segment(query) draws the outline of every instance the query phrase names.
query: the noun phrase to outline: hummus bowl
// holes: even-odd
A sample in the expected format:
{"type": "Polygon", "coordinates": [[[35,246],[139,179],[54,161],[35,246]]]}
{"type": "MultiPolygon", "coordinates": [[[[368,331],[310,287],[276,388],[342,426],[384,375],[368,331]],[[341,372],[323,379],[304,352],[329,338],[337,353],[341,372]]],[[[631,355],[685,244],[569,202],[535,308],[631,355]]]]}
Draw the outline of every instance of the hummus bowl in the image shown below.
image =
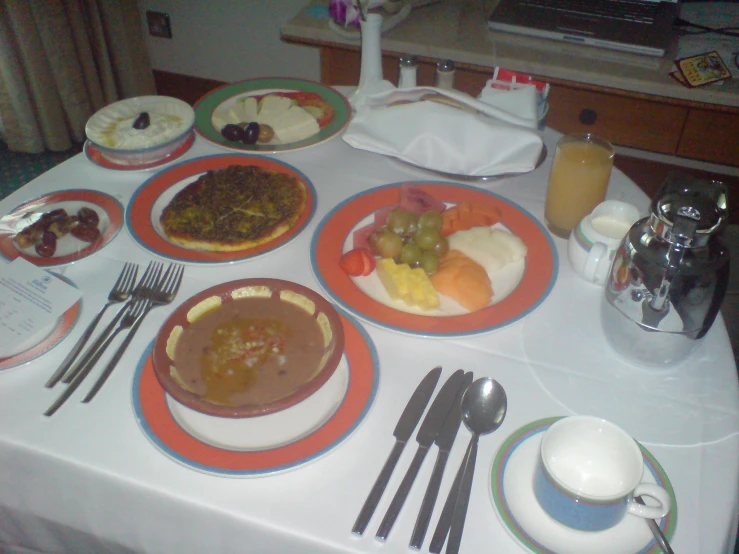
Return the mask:
{"type": "Polygon", "coordinates": [[[155,340],[153,350],[153,366],[156,377],[163,388],[174,400],[191,409],[212,416],[232,418],[244,418],[262,416],[289,408],[311,396],[329,380],[342,358],[344,347],[343,328],[338,314],[329,302],[314,291],[295,283],[274,279],[246,279],[221,284],[206,290],[185,301],[165,322],[155,340]]]}
{"type": "Polygon", "coordinates": [[[102,157],[111,162],[125,166],[134,166],[158,162],[171,156],[176,152],[192,137],[195,116],[193,108],[182,100],[165,96],[141,96],[114,102],[95,113],[88,121],[85,128],[87,138],[102,157]]]}

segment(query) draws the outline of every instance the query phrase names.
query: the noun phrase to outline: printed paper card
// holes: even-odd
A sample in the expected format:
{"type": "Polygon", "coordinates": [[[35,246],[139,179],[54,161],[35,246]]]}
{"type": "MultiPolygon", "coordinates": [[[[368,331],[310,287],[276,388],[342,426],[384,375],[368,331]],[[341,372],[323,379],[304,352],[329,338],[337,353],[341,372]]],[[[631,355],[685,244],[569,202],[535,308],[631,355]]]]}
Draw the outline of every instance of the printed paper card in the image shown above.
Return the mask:
{"type": "Polygon", "coordinates": [[[65,311],[75,304],[81,296],[81,291],[24,259],[19,257],[12,262],[0,264],[0,358],[12,356],[33,346],[36,338],[43,340],[39,334],[49,330],[65,311]]]}
{"type": "Polygon", "coordinates": [[[717,51],[675,60],[675,64],[689,87],[698,87],[726,79],[731,78],[731,73],[717,51]]]}

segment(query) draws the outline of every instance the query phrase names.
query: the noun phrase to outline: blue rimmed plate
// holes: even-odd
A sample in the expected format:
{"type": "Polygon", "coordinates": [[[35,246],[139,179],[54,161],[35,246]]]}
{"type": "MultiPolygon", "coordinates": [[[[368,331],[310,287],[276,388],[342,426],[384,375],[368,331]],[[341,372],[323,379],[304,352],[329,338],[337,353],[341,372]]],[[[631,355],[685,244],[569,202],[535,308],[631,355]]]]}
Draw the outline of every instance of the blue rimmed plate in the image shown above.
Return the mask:
{"type": "Polygon", "coordinates": [[[135,373],[132,393],[135,416],[145,435],[161,452],[182,465],[213,475],[228,477],[257,477],[287,471],[320,458],[342,443],[363,421],[375,397],[379,380],[379,364],[374,345],[368,335],[353,318],[340,313],[345,335],[344,356],[334,375],[316,394],[320,400],[326,386],[333,391],[329,395],[337,406],[327,413],[324,402],[317,402],[314,410],[303,410],[301,404],[313,402],[311,397],[281,413],[251,418],[245,423],[251,426],[248,436],[234,427],[244,422],[221,418],[202,419],[186,413],[164,392],[154,372],[150,346],[144,353],[135,373]],[[277,434],[270,432],[277,428],[277,434]]]}
{"type": "Polygon", "coordinates": [[[155,255],[179,262],[193,264],[217,264],[238,262],[270,252],[288,243],[304,230],[312,218],[316,207],[316,191],[310,180],[295,167],[280,161],[257,155],[234,154],[207,156],[181,162],[161,171],[143,183],[131,198],[126,213],[126,225],[131,235],[138,244],[155,255]],[[208,171],[226,168],[231,165],[254,166],[291,176],[303,183],[306,194],[306,203],[298,218],[290,229],[281,235],[263,244],[242,250],[219,252],[189,249],[174,243],[167,238],[160,223],[161,213],[177,193],[208,171]]]}

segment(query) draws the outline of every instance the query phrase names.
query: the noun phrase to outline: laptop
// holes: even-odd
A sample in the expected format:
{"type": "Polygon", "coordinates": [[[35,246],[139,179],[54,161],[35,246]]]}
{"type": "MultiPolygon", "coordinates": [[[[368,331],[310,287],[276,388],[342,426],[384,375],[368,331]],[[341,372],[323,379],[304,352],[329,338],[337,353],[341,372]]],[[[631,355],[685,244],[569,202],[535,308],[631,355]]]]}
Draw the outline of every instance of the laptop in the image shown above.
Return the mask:
{"type": "Polygon", "coordinates": [[[658,57],[665,56],[670,43],[673,24],[679,12],[678,1],[640,0],[501,0],[488,19],[488,27],[493,30],[508,32],[658,57]]]}

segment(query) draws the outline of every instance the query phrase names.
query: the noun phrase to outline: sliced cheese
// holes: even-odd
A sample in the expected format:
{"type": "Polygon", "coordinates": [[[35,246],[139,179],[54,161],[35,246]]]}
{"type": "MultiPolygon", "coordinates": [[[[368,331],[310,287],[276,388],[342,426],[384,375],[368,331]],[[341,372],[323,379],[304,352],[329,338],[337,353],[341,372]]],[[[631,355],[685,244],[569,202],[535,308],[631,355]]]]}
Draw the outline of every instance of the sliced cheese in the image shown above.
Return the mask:
{"type": "Polygon", "coordinates": [[[224,118],[224,114],[220,114],[214,113],[211,120],[212,124],[215,129],[220,131],[226,124],[230,123],[230,120],[227,115],[224,118]]]}
{"type": "Polygon", "coordinates": [[[245,117],[244,121],[248,122],[257,121],[258,113],[258,103],[255,97],[246,97],[241,100],[242,108],[245,117]]]}
{"type": "Polygon", "coordinates": [[[273,95],[267,95],[260,100],[258,114],[256,120],[260,124],[262,123],[273,126],[272,121],[284,113],[288,111],[293,104],[291,99],[284,97],[273,95]]]}
{"type": "Polygon", "coordinates": [[[245,119],[245,114],[242,108],[240,103],[236,103],[235,105],[228,110],[228,118],[230,123],[237,124],[243,122],[249,123],[249,121],[245,119]]]}
{"type": "Polygon", "coordinates": [[[283,144],[299,141],[314,135],[319,132],[320,128],[315,118],[298,106],[293,105],[286,111],[273,119],[268,123],[274,130],[276,139],[283,144]]]}

